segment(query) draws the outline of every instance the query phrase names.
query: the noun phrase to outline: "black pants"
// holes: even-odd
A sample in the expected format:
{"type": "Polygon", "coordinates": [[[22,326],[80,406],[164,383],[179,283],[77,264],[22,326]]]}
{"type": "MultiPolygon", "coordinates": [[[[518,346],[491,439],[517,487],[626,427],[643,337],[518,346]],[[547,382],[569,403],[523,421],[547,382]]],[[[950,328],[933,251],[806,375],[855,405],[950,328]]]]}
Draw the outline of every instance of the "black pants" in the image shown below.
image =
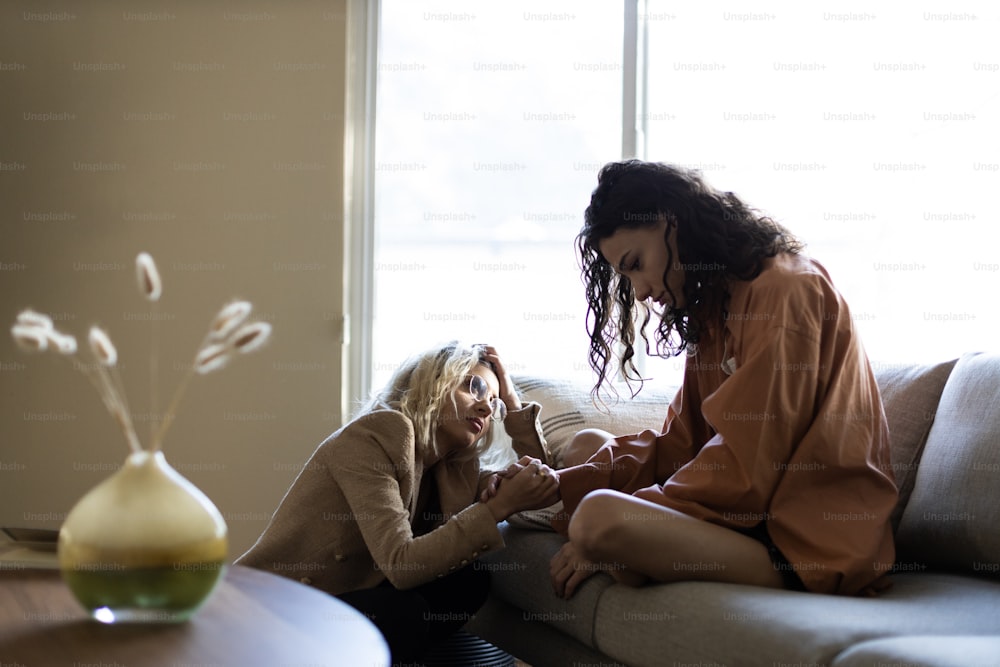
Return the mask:
{"type": "Polygon", "coordinates": [[[387,581],[373,588],[349,592],[337,597],[361,612],[373,622],[383,635],[391,651],[393,664],[417,663],[427,651],[448,638],[464,626],[485,601],[490,587],[489,573],[470,565],[444,577],[412,589],[398,590],[387,581]]]}
{"type": "Polygon", "coordinates": [[[765,522],[762,522],[756,526],[738,531],[761,542],[767,549],[774,568],[780,575],[786,589],[803,592],[807,590],[796,570],[770,538],[765,522]]]}

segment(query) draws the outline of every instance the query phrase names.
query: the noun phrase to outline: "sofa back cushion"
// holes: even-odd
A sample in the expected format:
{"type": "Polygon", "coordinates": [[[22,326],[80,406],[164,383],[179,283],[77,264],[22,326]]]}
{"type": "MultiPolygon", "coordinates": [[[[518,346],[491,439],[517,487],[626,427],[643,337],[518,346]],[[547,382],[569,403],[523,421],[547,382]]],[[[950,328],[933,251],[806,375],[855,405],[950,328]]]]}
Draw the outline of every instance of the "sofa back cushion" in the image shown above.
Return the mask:
{"type": "Polygon", "coordinates": [[[897,535],[897,545],[900,561],[925,564],[929,567],[969,571],[997,576],[1000,572],[1000,354],[980,354],[963,355],[958,361],[947,380],[923,451],[912,492],[902,517],[897,535]]]}
{"type": "Polygon", "coordinates": [[[922,452],[935,415],[942,391],[957,359],[930,365],[909,365],[872,363],[879,387],[890,432],[891,462],[899,492],[899,499],[891,518],[893,530],[897,529],[913,488],[922,452]]]}

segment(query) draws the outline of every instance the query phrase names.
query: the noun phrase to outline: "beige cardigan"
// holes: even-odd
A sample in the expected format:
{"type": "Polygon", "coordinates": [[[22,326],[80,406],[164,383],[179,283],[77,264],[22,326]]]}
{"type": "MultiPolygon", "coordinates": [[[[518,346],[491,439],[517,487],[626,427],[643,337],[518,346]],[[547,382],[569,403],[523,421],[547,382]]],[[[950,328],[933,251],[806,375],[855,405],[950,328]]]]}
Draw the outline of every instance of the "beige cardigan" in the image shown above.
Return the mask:
{"type": "MultiPolygon", "coordinates": [[[[361,416],[331,435],[318,447],[291,486],[259,539],[236,563],[286,576],[333,594],[374,587],[387,579],[398,589],[411,588],[444,576],[474,560],[482,553],[504,547],[494,516],[478,498],[489,473],[481,472],[478,460],[456,462],[444,459],[429,469],[436,483],[441,513],[433,530],[417,537],[413,533],[414,521],[425,514],[426,500],[419,497],[424,466],[415,459],[415,440],[411,421],[398,411],[380,410],[361,416]]],[[[541,406],[528,402],[520,411],[511,411],[503,424],[518,456],[527,455],[550,461],[538,418],[541,406]]]]}

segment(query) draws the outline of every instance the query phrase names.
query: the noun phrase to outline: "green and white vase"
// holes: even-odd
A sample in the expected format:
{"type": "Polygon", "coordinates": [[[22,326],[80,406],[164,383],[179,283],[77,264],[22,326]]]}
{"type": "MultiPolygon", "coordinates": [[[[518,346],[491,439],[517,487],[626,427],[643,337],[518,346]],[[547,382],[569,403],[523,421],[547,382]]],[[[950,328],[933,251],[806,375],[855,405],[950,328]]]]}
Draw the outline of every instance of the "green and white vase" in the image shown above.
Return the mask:
{"type": "Polygon", "coordinates": [[[59,532],[58,557],[63,578],[74,595],[92,617],[104,623],[145,622],[171,623],[188,620],[210,596],[225,570],[228,544],[226,522],[210,499],[168,464],[161,451],[131,453],[123,467],[85,495],[71,510],[59,532]]]}

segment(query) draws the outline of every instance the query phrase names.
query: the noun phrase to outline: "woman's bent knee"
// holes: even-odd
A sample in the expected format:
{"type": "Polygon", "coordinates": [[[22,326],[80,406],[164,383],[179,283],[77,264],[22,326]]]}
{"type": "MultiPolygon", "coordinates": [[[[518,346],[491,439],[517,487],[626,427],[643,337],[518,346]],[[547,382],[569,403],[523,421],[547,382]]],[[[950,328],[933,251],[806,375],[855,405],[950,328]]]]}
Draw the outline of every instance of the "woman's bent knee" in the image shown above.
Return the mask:
{"type": "Polygon", "coordinates": [[[582,500],[573,515],[568,528],[568,537],[581,552],[584,557],[593,560],[600,560],[603,546],[613,539],[614,533],[620,528],[622,494],[611,490],[602,489],[590,492],[582,500]]]}
{"type": "Polygon", "coordinates": [[[584,429],[577,432],[564,449],[562,456],[562,467],[570,467],[584,463],[600,449],[603,444],[615,436],[600,429],[584,429]]]}

